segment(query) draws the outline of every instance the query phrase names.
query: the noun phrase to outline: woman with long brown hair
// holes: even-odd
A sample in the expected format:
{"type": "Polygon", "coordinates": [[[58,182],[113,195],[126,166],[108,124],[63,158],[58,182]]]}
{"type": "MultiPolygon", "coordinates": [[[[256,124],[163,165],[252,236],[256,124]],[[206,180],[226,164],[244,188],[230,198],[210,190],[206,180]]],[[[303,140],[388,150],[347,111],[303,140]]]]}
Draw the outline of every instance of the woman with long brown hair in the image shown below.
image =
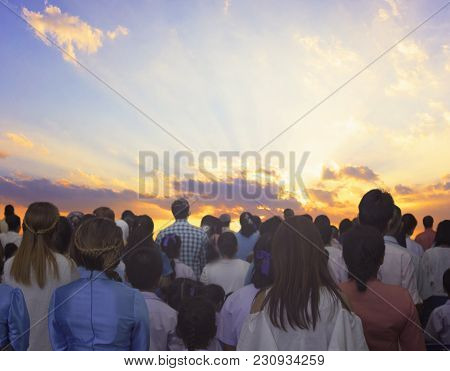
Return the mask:
{"type": "Polygon", "coordinates": [[[68,283],[77,278],[78,274],[69,260],[65,257],[53,251],[52,244],[52,238],[59,219],[59,211],[53,204],[45,202],[36,202],[29,206],[25,215],[23,223],[23,238],[16,255],[5,263],[4,274],[4,282],[11,286],[22,290],[27,304],[31,325],[29,350],[51,350],[48,334],[47,319],[47,312],[52,292],[58,287],[68,283]]]}
{"type": "Polygon", "coordinates": [[[137,350],[144,351],[149,349],[149,323],[147,307],[144,298],[140,292],[124,284],[115,269],[119,263],[123,247],[122,231],[112,220],[100,217],[95,217],[81,223],[74,235],[75,259],[78,263],[81,278],[69,284],[56,289],[51,300],[49,311],[49,325],[50,339],[53,350],[137,350]]]}
{"type": "Polygon", "coordinates": [[[327,257],[321,237],[317,229],[310,220],[301,216],[294,216],[283,222],[277,230],[272,243],[272,259],[274,279],[273,285],[256,296],[251,313],[244,324],[240,336],[237,349],[242,350],[320,351],[325,350],[366,350],[367,346],[364,337],[360,319],[351,313],[329,271],[327,265],[327,257]]]}

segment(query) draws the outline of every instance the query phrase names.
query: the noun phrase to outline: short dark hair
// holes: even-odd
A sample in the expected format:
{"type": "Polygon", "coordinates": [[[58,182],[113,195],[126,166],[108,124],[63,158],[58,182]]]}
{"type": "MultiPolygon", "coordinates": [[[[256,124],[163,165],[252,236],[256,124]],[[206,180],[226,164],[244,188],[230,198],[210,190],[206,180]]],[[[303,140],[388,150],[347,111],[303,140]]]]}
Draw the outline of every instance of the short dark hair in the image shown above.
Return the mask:
{"type": "Polygon", "coordinates": [[[443,279],[443,286],[447,294],[450,295],[450,268],[444,272],[443,279]]]}
{"type": "Polygon", "coordinates": [[[106,207],[102,206],[104,207],[99,207],[94,210],[93,213],[96,217],[100,217],[112,220],[113,221],[115,221],[115,214],[113,210],[108,207],[106,207]]]}
{"type": "Polygon", "coordinates": [[[221,309],[225,300],[225,292],[223,288],[219,285],[215,284],[210,284],[199,288],[198,292],[198,296],[202,297],[210,301],[214,306],[216,310],[218,313],[221,309]]]}
{"type": "Polygon", "coordinates": [[[203,285],[201,282],[186,278],[176,278],[169,286],[166,291],[167,302],[169,306],[178,311],[182,305],[183,301],[188,298],[193,297],[197,295],[199,290],[203,285]]]}
{"type": "Polygon", "coordinates": [[[417,220],[414,216],[413,214],[407,213],[402,216],[402,220],[403,224],[402,229],[406,234],[411,235],[413,234],[415,229],[417,225],[417,220]]]}
{"type": "Polygon", "coordinates": [[[5,217],[9,215],[14,215],[15,212],[14,207],[13,205],[9,204],[5,206],[4,213],[5,217]]]}
{"type": "Polygon", "coordinates": [[[10,258],[14,256],[16,253],[18,249],[18,247],[16,244],[12,243],[8,243],[4,248],[4,258],[5,262],[10,258]]]}
{"type": "Polygon", "coordinates": [[[171,208],[172,213],[175,219],[185,219],[189,216],[190,208],[189,202],[184,198],[179,198],[172,203],[171,208]]]}
{"type": "Polygon", "coordinates": [[[283,213],[284,219],[286,219],[295,215],[294,210],[290,208],[285,208],[287,209],[284,209],[283,213]]]}
{"type": "Polygon", "coordinates": [[[58,221],[56,226],[55,231],[52,237],[53,241],[52,246],[56,252],[64,255],[68,253],[70,246],[72,238],[73,231],[72,226],[69,220],[65,217],[60,217],[58,221]]]}
{"type": "Polygon", "coordinates": [[[142,291],[149,291],[154,289],[158,286],[163,267],[162,259],[159,251],[154,248],[139,248],[132,252],[126,260],[125,265],[126,266],[125,271],[128,280],[133,287],[142,291]]]}
{"type": "Polygon", "coordinates": [[[379,230],[372,226],[356,225],[343,236],[343,257],[348,270],[349,275],[354,279],[357,286],[358,291],[365,291],[367,282],[371,278],[376,276],[384,258],[385,250],[385,246],[383,237],[379,230]]]}
{"type": "Polygon", "coordinates": [[[363,225],[369,225],[378,229],[382,233],[384,234],[389,222],[393,215],[394,211],[394,201],[390,193],[377,189],[373,189],[366,193],[362,198],[359,204],[359,222],[363,225]]]}
{"type": "Polygon", "coordinates": [[[224,232],[219,236],[218,241],[218,248],[222,256],[224,256],[230,258],[234,257],[234,256],[237,252],[238,244],[237,239],[234,233],[232,232],[224,232]]]}
{"type": "Polygon", "coordinates": [[[14,214],[6,216],[5,221],[8,226],[8,230],[11,231],[17,231],[19,230],[21,225],[21,221],[20,217],[14,214]]]}
{"type": "Polygon", "coordinates": [[[314,225],[318,228],[320,234],[323,242],[325,245],[329,245],[331,241],[332,233],[331,223],[329,218],[325,215],[318,215],[314,221],[314,225]]]}
{"type": "Polygon", "coordinates": [[[193,297],[184,301],[178,313],[178,321],[176,329],[177,336],[182,339],[182,340],[189,351],[198,350],[206,350],[209,345],[216,335],[217,330],[216,323],[216,313],[213,304],[209,301],[201,297],[193,297]]]}
{"type": "Polygon", "coordinates": [[[435,246],[445,246],[450,247],[450,220],[442,220],[438,225],[435,238],[435,246]]]}
{"type": "Polygon", "coordinates": [[[433,217],[429,215],[428,215],[423,218],[423,224],[425,228],[432,228],[434,221],[433,217]]]}
{"type": "Polygon", "coordinates": [[[310,220],[312,223],[313,221],[313,217],[309,214],[302,214],[301,216],[306,218],[310,220]]]}
{"type": "Polygon", "coordinates": [[[341,236],[346,232],[352,228],[353,224],[351,220],[347,218],[346,218],[342,220],[339,225],[339,235],[341,236]]]}

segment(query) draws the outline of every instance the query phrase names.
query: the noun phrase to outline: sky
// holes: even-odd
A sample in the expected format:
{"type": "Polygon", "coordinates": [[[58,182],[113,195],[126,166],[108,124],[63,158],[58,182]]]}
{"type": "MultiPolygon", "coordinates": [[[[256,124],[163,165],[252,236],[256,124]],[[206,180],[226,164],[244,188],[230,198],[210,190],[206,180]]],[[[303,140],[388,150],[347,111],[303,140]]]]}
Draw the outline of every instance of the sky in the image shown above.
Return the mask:
{"type": "MultiPolygon", "coordinates": [[[[345,217],[355,218],[359,201],[364,193],[376,186],[390,191],[403,212],[412,212],[419,220],[428,213],[439,221],[449,217],[450,205],[450,5],[386,53],[382,54],[445,4],[446,0],[307,1],[225,0],[153,0],[41,1],[1,0],[31,25],[27,24],[0,5],[0,204],[14,203],[21,213],[32,201],[47,200],[55,203],[63,214],[73,210],[92,211],[96,206],[109,205],[118,213],[126,209],[151,215],[159,227],[170,221],[169,203],[180,192],[192,201],[192,220],[197,223],[202,215],[230,212],[235,221],[241,211],[248,210],[265,218],[290,206],[298,213],[328,214],[334,223],[345,217]],[[235,161],[231,173],[225,173],[223,162],[212,172],[218,176],[218,190],[240,189],[245,181],[264,188],[269,183],[278,189],[275,197],[255,200],[243,197],[196,200],[201,195],[198,187],[180,187],[172,169],[158,174],[170,190],[170,197],[159,196],[146,200],[139,199],[139,151],[171,152],[191,150],[195,159],[204,151],[257,151],[276,137],[261,153],[276,151],[287,157],[294,152],[298,162],[304,152],[310,153],[301,174],[308,194],[282,189],[280,182],[289,182],[289,172],[275,165],[262,169],[235,161]],[[282,131],[354,76],[358,75],[281,136],[282,131]],[[265,171],[273,174],[268,180],[257,175],[265,171]],[[60,47],[55,48],[43,35],[60,47]]],[[[193,165],[193,184],[206,182],[193,165]]]]}

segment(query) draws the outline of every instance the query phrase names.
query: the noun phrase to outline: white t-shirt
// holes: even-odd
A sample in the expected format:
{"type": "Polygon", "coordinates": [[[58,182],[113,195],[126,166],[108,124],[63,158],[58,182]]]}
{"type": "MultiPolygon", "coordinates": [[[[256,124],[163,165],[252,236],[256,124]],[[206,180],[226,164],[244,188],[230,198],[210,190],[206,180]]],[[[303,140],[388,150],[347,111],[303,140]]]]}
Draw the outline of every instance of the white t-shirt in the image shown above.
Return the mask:
{"type": "Polygon", "coordinates": [[[414,255],[420,257],[423,255],[424,251],[423,247],[418,243],[415,241],[411,240],[411,239],[408,235],[406,238],[406,247],[409,252],[414,255]]]}
{"type": "Polygon", "coordinates": [[[178,259],[174,259],[175,264],[175,268],[176,278],[186,278],[194,280],[198,280],[194,273],[192,269],[187,265],[183,263],[178,259]]]}
{"type": "Polygon", "coordinates": [[[200,281],[205,284],[216,284],[221,286],[224,290],[226,294],[236,291],[244,286],[245,282],[245,278],[250,264],[247,262],[240,259],[221,259],[208,264],[204,268],[200,278],[200,281]]]}
{"type": "Polygon", "coordinates": [[[53,253],[55,257],[59,273],[59,279],[49,276],[44,287],[40,289],[32,273],[31,281],[31,285],[27,286],[17,282],[14,279],[10,274],[11,267],[15,257],[7,260],[5,264],[4,271],[3,282],[13,287],[21,289],[24,295],[30,318],[31,327],[30,332],[29,350],[52,350],[49,339],[48,322],[48,313],[51,296],[56,288],[67,284],[79,278],[79,274],[74,264],[68,259],[62,255],[57,253],[53,253]]]}
{"type": "Polygon", "coordinates": [[[251,307],[254,299],[259,290],[252,283],[236,291],[228,297],[224,304],[220,313],[220,319],[217,331],[217,338],[223,343],[231,346],[235,346],[237,345],[242,326],[246,318],[250,313],[251,307]]]}
{"type": "Polygon", "coordinates": [[[328,291],[323,289],[320,296],[319,307],[320,317],[314,329],[306,329],[292,328],[287,324],[287,332],[272,325],[267,310],[250,314],[244,322],[237,347],[237,351],[315,351],[338,350],[368,350],[363,331],[362,323],[359,317],[343,308],[341,303],[334,300],[328,291]]]}
{"type": "Polygon", "coordinates": [[[4,248],[7,244],[12,243],[16,245],[19,248],[22,240],[22,236],[19,233],[11,231],[8,231],[8,232],[0,234],[0,241],[3,247],[4,248]]]}
{"type": "Polygon", "coordinates": [[[420,262],[421,280],[421,285],[420,290],[423,300],[427,299],[432,296],[447,296],[447,295],[443,287],[443,276],[445,271],[450,268],[450,247],[434,247],[425,251],[420,262]]]}
{"type": "Polygon", "coordinates": [[[385,252],[384,261],[378,273],[378,277],[383,283],[400,286],[408,290],[413,300],[414,304],[418,304],[422,302],[421,298],[418,292],[417,285],[418,272],[416,270],[413,257],[409,251],[398,244],[396,239],[391,236],[384,236],[385,246],[385,252]]]}
{"type": "Polygon", "coordinates": [[[150,335],[150,351],[180,351],[185,349],[184,345],[181,339],[176,336],[177,316],[177,312],[161,300],[155,293],[149,292],[141,292],[145,300],[149,313],[150,335]]]}
{"type": "Polygon", "coordinates": [[[348,277],[347,268],[342,254],[342,250],[334,246],[325,246],[325,249],[329,252],[328,267],[330,272],[333,277],[337,283],[341,283],[347,281],[348,277]]]}

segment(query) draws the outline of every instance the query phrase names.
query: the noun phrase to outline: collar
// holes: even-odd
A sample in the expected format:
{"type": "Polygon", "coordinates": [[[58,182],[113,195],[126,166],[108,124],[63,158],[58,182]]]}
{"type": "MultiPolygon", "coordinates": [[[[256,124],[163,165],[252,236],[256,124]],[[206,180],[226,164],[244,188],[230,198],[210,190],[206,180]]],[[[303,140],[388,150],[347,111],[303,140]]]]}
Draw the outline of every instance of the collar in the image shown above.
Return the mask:
{"type": "Polygon", "coordinates": [[[80,278],[92,280],[100,279],[109,280],[109,279],[104,272],[99,271],[95,270],[92,271],[80,266],[78,269],[79,270],[80,278]]]}
{"type": "Polygon", "coordinates": [[[188,220],[186,219],[176,219],[174,223],[175,224],[184,223],[188,223],[188,220]]]}
{"type": "Polygon", "coordinates": [[[153,292],[141,291],[141,293],[145,300],[154,300],[163,301],[153,292]]]}
{"type": "Polygon", "coordinates": [[[387,235],[384,236],[384,241],[387,242],[397,245],[399,245],[398,242],[395,237],[387,235]]]}

